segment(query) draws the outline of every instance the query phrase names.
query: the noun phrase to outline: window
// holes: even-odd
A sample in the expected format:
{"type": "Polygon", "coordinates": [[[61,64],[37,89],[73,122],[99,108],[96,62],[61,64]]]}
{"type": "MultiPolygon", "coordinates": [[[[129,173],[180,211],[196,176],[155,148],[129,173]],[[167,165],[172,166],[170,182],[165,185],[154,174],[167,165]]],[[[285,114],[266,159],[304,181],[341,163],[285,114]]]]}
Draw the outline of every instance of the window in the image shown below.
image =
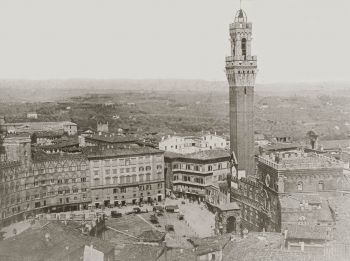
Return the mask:
{"type": "Polygon", "coordinates": [[[139,169],[140,173],[142,171],[144,171],[144,167],[140,167],[139,169]]]}
{"type": "Polygon", "coordinates": [[[243,38],[241,43],[242,53],[243,56],[246,56],[247,48],[247,42],[246,38],[243,38]]]}
{"type": "Polygon", "coordinates": [[[149,173],[147,173],[146,176],[146,181],[150,181],[151,174],[149,173]]]}
{"type": "Polygon", "coordinates": [[[105,171],[105,175],[109,175],[110,174],[110,170],[108,169],[106,170],[105,171]]]}
{"type": "Polygon", "coordinates": [[[200,171],[199,165],[198,167],[197,164],[194,168],[195,171],[200,171]]]}
{"type": "Polygon", "coordinates": [[[188,164],[186,164],[186,170],[190,170],[191,168],[192,167],[188,164]]]}
{"type": "Polygon", "coordinates": [[[74,192],[72,193],[78,193],[78,188],[77,187],[73,187],[72,191],[74,192]]]}
{"type": "Polygon", "coordinates": [[[146,166],[145,170],[146,168],[146,171],[150,171],[151,170],[151,166],[146,166]]]}
{"type": "Polygon", "coordinates": [[[121,193],[126,193],[126,188],[120,188],[121,193]]]}
{"type": "Polygon", "coordinates": [[[126,179],[126,183],[130,183],[130,176],[127,176],[126,179]]]}
{"type": "Polygon", "coordinates": [[[303,184],[300,180],[297,184],[297,189],[298,191],[302,191],[303,189],[303,184]]]}
{"type": "Polygon", "coordinates": [[[104,165],[106,166],[110,166],[110,160],[104,160],[104,165]]]}
{"type": "Polygon", "coordinates": [[[113,174],[117,174],[117,169],[113,169],[113,174]]]}
{"type": "Polygon", "coordinates": [[[144,174],[140,174],[139,177],[139,182],[143,182],[144,180],[144,174]]]}
{"type": "Polygon", "coordinates": [[[318,185],[318,189],[321,191],[325,190],[324,189],[324,182],[323,181],[319,181],[318,185]]]}
{"type": "Polygon", "coordinates": [[[85,178],[81,178],[81,182],[86,182],[86,178],[84,177],[85,178]]]}
{"type": "Polygon", "coordinates": [[[97,176],[99,175],[99,171],[98,170],[94,170],[94,175],[97,176]]]}
{"type": "Polygon", "coordinates": [[[221,170],[222,168],[222,164],[220,162],[218,165],[218,169],[221,170]]]}
{"type": "Polygon", "coordinates": [[[210,164],[208,167],[208,171],[212,171],[212,166],[210,164]]]}

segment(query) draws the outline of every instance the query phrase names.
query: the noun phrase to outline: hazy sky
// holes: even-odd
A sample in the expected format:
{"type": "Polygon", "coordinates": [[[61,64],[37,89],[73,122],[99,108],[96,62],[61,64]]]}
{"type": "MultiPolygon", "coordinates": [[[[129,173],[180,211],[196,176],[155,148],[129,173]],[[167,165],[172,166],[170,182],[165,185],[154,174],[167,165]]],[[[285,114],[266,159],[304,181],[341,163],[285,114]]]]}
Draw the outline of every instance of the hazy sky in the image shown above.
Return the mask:
{"type": "MultiPolygon", "coordinates": [[[[225,56],[229,54],[229,42],[228,27],[239,5],[239,0],[4,0],[0,0],[0,78],[174,78],[220,80],[225,80],[224,67],[225,56]]],[[[257,79],[258,83],[289,81],[350,81],[349,65],[350,57],[350,0],[243,0],[243,7],[253,25],[253,53],[258,56],[259,75],[257,79]]]]}

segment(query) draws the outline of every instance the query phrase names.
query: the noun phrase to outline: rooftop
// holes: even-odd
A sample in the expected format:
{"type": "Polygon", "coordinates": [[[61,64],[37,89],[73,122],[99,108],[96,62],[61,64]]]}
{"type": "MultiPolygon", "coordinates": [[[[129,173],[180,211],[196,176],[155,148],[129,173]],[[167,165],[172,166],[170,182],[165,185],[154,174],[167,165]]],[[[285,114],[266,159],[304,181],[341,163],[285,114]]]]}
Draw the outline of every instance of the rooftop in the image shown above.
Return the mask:
{"type": "Polygon", "coordinates": [[[221,159],[223,158],[228,159],[230,158],[230,154],[227,150],[219,149],[216,149],[212,150],[206,150],[188,154],[182,154],[170,152],[165,152],[165,157],[173,159],[180,159],[178,160],[185,159],[190,159],[203,161],[208,160],[212,160],[221,159]]]}
{"type": "Polygon", "coordinates": [[[157,260],[157,256],[158,257],[162,254],[163,250],[162,246],[153,245],[139,244],[135,243],[133,244],[120,244],[116,247],[115,256],[115,261],[135,261],[133,260],[142,261],[146,261],[157,260]]]}
{"type": "Polygon", "coordinates": [[[230,240],[231,236],[231,234],[223,234],[225,235],[220,235],[202,238],[189,238],[188,240],[195,248],[195,253],[198,255],[203,255],[203,254],[212,252],[222,250],[230,240]]]}
{"type": "Polygon", "coordinates": [[[274,153],[267,155],[259,156],[259,162],[263,163],[272,167],[279,170],[286,169],[302,169],[323,168],[343,168],[343,163],[340,161],[333,158],[329,157],[319,154],[313,152],[307,153],[299,151],[289,151],[281,153],[274,153]]]}
{"type": "MultiPolygon", "coordinates": [[[[280,249],[283,243],[283,237],[281,233],[277,233],[249,232],[245,238],[238,237],[233,235],[231,239],[225,247],[223,251],[223,260],[233,260],[237,261],[250,260],[260,260],[258,259],[253,259],[254,256],[262,255],[266,251],[271,251],[280,249]]],[[[266,260],[272,260],[271,258],[266,260]]]]}
{"type": "Polygon", "coordinates": [[[294,225],[288,225],[287,230],[288,230],[287,235],[287,239],[301,239],[320,240],[331,240],[331,232],[329,228],[328,227],[320,226],[316,226],[300,225],[296,224],[294,225]]]}
{"type": "Polygon", "coordinates": [[[17,235],[3,241],[0,241],[0,259],[5,257],[11,260],[60,260],[70,255],[79,253],[78,255],[83,256],[84,245],[93,245],[94,248],[106,254],[113,252],[114,246],[97,238],[83,235],[79,230],[76,230],[66,226],[59,222],[48,222],[39,226],[34,226],[17,235]]]}
{"type": "Polygon", "coordinates": [[[163,154],[164,152],[160,150],[149,147],[142,147],[115,149],[102,149],[95,147],[87,147],[83,149],[83,153],[90,159],[98,158],[111,157],[115,157],[132,156],[136,155],[155,154],[163,154]]]}
{"type": "Polygon", "coordinates": [[[135,143],[140,141],[135,137],[133,136],[120,136],[113,133],[114,134],[108,134],[104,133],[106,134],[98,134],[86,137],[86,140],[92,140],[109,143],[135,143]]]}
{"type": "Polygon", "coordinates": [[[347,140],[324,140],[319,141],[319,144],[324,150],[339,149],[349,148],[350,146],[350,139],[345,139],[347,140]]]}
{"type": "Polygon", "coordinates": [[[65,121],[51,122],[31,121],[29,122],[11,122],[13,123],[7,122],[3,125],[5,126],[9,126],[18,125],[18,126],[25,125],[29,125],[27,126],[34,125],[58,125],[56,124],[65,125],[72,125],[77,126],[77,124],[69,121],[65,121]]]}
{"type": "Polygon", "coordinates": [[[222,211],[235,210],[239,210],[240,208],[238,204],[236,203],[238,202],[232,202],[224,204],[220,205],[217,205],[218,208],[222,211]]]}

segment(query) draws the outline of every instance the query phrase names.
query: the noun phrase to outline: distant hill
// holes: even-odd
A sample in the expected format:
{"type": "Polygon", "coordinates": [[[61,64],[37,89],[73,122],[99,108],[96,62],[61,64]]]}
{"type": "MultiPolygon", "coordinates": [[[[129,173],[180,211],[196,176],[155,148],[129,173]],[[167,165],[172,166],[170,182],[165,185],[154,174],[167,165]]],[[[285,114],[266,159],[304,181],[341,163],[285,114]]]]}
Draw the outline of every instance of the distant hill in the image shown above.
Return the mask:
{"type": "MultiPolygon", "coordinates": [[[[0,102],[20,102],[55,101],[64,99],[89,93],[112,93],[116,91],[136,91],[140,90],[155,91],[204,92],[208,93],[221,92],[227,92],[229,84],[225,81],[184,80],[170,79],[163,79],[129,80],[125,79],[115,80],[75,79],[68,79],[66,80],[0,80],[0,102]]],[[[258,84],[256,88],[257,95],[266,96],[319,95],[350,96],[350,83],[290,83],[258,84]]]]}

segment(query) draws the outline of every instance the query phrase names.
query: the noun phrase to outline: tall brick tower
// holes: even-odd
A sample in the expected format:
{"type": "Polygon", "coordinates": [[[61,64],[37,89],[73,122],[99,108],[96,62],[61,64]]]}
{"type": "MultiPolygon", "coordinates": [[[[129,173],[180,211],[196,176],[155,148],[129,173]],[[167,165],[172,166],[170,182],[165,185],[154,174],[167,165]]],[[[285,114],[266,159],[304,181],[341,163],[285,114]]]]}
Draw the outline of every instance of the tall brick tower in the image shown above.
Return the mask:
{"type": "Polygon", "coordinates": [[[246,176],[255,175],[254,148],[254,131],[253,126],[254,110],[254,91],[255,79],[257,71],[257,61],[256,56],[251,56],[252,27],[252,23],[247,21],[247,16],[241,8],[237,13],[235,17],[234,23],[230,24],[231,56],[226,57],[226,73],[229,84],[230,114],[230,145],[231,153],[234,152],[237,158],[238,164],[238,173],[245,172],[246,176]]]}

